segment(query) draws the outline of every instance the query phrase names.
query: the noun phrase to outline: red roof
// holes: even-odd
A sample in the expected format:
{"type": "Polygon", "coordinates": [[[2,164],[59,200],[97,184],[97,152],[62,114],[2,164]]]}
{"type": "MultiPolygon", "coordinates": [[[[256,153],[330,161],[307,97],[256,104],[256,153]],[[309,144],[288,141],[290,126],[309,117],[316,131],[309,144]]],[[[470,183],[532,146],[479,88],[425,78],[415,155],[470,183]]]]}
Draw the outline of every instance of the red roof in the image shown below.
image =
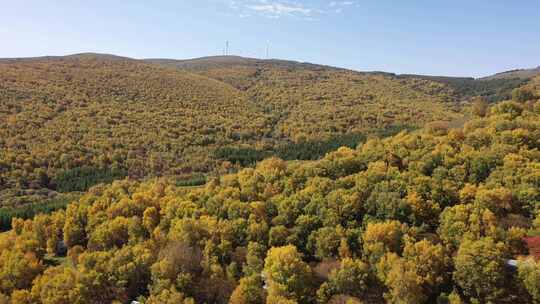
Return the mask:
{"type": "Polygon", "coordinates": [[[540,237],[528,237],[523,239],[525,240],[525,241],[529,250],[529,255],[533,256],[536,259],[540,260],[540,237]]]}

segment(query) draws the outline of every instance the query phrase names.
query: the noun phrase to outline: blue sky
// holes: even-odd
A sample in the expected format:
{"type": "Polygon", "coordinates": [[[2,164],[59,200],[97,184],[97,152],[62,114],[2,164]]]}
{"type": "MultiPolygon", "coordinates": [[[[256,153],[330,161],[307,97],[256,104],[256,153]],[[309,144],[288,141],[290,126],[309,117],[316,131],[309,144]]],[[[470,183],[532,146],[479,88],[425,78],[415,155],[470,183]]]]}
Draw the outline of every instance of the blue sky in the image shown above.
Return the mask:
{"type": "Polygon", "coordinates": [[[534,67],[540,65],[540,0],[534,0],[455,0],[451,1],[379,0],[308,1],[292,0],[124,0],[95,0],[91,1],[75,0],[20,0],[4,1],[0,7],[0,57],[20,57],[68,54],[82,52],[102,52],[138,58],[189,58],[222,54],[226,39],[230,41],[231,54],[254,57],[264,57],[266,45],[270,44],[270,57],[312,62],[361,70],[381,70],[391,72],[462,76],[482,76],[514,68],[534,67]]]}

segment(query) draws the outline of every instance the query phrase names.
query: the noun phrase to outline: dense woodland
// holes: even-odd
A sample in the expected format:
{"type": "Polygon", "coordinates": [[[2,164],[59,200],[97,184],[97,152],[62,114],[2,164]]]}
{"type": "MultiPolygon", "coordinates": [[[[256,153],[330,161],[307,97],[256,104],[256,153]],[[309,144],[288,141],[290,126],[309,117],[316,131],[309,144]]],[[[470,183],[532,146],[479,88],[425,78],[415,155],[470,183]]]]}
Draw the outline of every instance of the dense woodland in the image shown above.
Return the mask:
{"type": "MultiPolygon", "coordinates": [[[[178,60],[154,59],[146,60],[150,62],[175,67],[223,81],[243,90],[249,90],[258,81],[263,79],[261,71],[269,68],[274,69],[278,67],[289,72],[300,67],[304,70],[319,72],[324,71],[332,71],[341,73],[352,72],[342,69],[305,63],[301,63],[279,60],[261,60],[246,58],[225,56],[227,57],[218,56],[189,60],[178,60]]],[[[510,71],[483,78],[461,77],[432,76],[409,74],[397,74],[382,72],[364,72],[363,75],[384,76],[388,78],[425,80],[442,84],[446,87],[447,94],[451,91],[450,98],[461,101],[466,101],[475,96],[481,96],[489,102],[496,102],[509,99],[513,90],[522,86],[540,73],[540,68],[535,69],[510,71]]]]}
{"type": "Polygon", "coordinates": [[[112,56],[84,54],[75,56],[28,59],[0,60],[0,205],[9,208],[41,202],[52,204],[57,194],[84,191],[93,185],[127,177],[137,179],[165,176],[178,178],[178,184],[191,185],[203,184],[209,177],[234,171],[273,155],[288,159],[316,159],[342,145],[353,147],[368,136],[394,134],[402,129],[414,129],[434,121],[451,121],[464,117],[453,99],[452,91],[443,84],[421,79],[403,79],[291,62],[269,61],[262,66],[220,66],[210,71],[202,65],[197,73],[174,66],[164,66],[152,62],[112,56]],[[240,152],[237,156],[222,153],[224,149],[240,152]]]}
{"type": "Polygon", "coordinates": [[[487,101],[491,103],[506,100],[511,98],[513,90],[527,84],[530,78],[511,77],[509,78],[499,78],[477,79],[471,78],[449,77],[428,76],[418,75],[399,75],[400,78],[421,78],[439,82],[447,85],[454,90],[455,94],[465,101],[472,97],[477,96],[481,96],[487,101]]]}
{"type": "MultiPolygon", "coordinates": [[[[126,303],[136,299],[145,303],[281,303],[540,303],[540,263],[528,257],[523,237],[540,235],[540,78],[513,92],[513,100],[490,105],[480,98],[471,106],[475,117],[461,128],[451,128],[446,124],[434,123],[414,131],[404,131],[385,139],[371,137],[354,148],[342,147],[319,160],[289,161],[271,157],[238,172],[210,179],[202,188],[181,188],[164,177],[142,182],[128,179],[93,187],[65,209],[29,220],[13,219],[13,230],[0,235],[0,303],[126,303]],[[506,259],[519,259],[517,269],[506,266],[506,259]]],[[[36,143],[15,130],[3,130],[8,136],[4,148],[31,152],[36,143]],[[19,147],[13,136],[28,139],[28,147],[19,147]]],[[[302,126],[285,120],[274,131],[278,134],[304,134],[302,126]]],[[[277,101],[267,106],[283,104],[278,90],[260,88],[261,97],[274,92],[277,101]]],[[[68,170],[72,160],[78,165],[86,164],[81,157],[60,162],[68,170]]],[[[62,139],[63,133],[77,131],[70,126],[55,130],[62,139]]],[[[380,80],[391,94],[390,80],[374,77],[380,80]]],[[[10,168],[4,178],[15,181],[10,168]]],[[[405,95],[395,106],[414,96],[405,95]]],[[[288,115],[300,115],[292,106],[288,115]]],[[[100,140],[87,140],[99,146],[100,140]]],[[[286,89],[284,82],[275,87],[286,89]]],[[[420,94],[411,87],[410,94],[420,94]]],[[[349,130],[358,126],[342,126],[349,130]]],[[[285,77],[279,73],[271,77],[285,77]]]]}

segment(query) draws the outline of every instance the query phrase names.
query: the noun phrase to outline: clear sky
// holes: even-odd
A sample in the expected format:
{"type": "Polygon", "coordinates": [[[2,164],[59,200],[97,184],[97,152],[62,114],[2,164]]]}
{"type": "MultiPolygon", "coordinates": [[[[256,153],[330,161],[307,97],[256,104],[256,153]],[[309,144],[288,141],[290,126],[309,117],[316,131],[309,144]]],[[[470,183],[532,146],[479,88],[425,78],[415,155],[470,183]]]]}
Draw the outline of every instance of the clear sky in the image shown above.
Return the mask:
{"type": "Polygon", "coordinates": [[[341,1],[303,0],[98,0],[4,0],[0,7],[0,57],[22,57],[90,52],[108,53],[138,58],[173,58],[180,59],[222,54],[226,39],[230,41],[230,52],[238,56],[265,57],[266,44],[270,44],[270,57],[297,60],[363,70],[381,70],[391,72],[462,76],[482,76],[510,69],[540,66],[540,0],[345,0],[341,1]]]}

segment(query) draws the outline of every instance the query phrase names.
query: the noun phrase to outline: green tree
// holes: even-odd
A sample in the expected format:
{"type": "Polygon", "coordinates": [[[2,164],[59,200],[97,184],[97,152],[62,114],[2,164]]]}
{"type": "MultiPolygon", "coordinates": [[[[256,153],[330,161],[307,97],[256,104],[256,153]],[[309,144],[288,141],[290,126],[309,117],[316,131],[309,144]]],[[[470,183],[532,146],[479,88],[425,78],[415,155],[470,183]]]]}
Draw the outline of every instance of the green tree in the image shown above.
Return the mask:
{"type": "Polygon", "coordinates": [[[512,91],[512,99],[519,102],[524,102],[535,99],[534,98],[534,95],[532,91],[530,89],[526,88],[517,88],[512,91]]]}
{"type": "Polygon", "coordinates": [[[497,236],[497,218],[490,210],[471,204],[464,204],[446,208],[441,214],[440,219],[440,224],[438,228],[438,233],[443,241],[447,244],[455,248],[458,248],[463,239],[469,239],[475,240],[485,236],[497,236]]]}
{"type": "Polygon", "coordinates": [[[467,240],[462,243],[454,259],[455,269],[453,276],[454,281],[462,288],[464,293],[470,297],[484,302],[498,299],[502,297],[506,288],[506,269],[504,260],[505,256],[504,244],[500,243],[496,243],[493,239],[485,237],[478,240],[467,240]]]}
{"type": "Polygon", "coordinates": [[[266,282],[268,285],[268,299],[267,303],[273,303],[272,300],[277,297],[300,302],[308,301],[312,284],[312,272],[309,266],[302,260],[302,256],[292,244],[284,247],[271,248],[268,252],[265,262],[264,273],[266,282]]]}
{"type": "Polygon", "coordinates": [[[246,260],[243,271],[247,276],[256,275],[261,273],[263,269],[264,265],[264,258],[266,254],[266,247],[258,243],[254,242],[249,242],[247,249],[246,260]]]}
{"type": "Polygon", "coordinates": [[[332,227],[324,227],[311,234],[310,238],[314,239],[315,247],[315,256],[321,259],[336,257],[338,254],[338,249],[340,245],[341,237],[336,228],[332,227]]]}
{"type": "Polygon", "coordinates": [[[540,303],[540,264],[533,259],[525,259],[519,261],[518,266],[518,276],[528,292],[531,296],[535,303],[540,303]]]}
{"type": "Polygon", "coordinates": [[[403,252],[403,257],[411,266],[414,271],[417,275],[422,286],[424,294],[430,296],[438,294],[440,288],[448,283],[449,279],[447,275],[449,264],[449,259],[446,255],[444,247],[440,244],[433,244],[425,239],[417,242],[406,242],[403,252]]]}
{"type": "Polygon", "coordinates": [[[87,241],[87,237],[85,228],[87,223],[87,207],[83,205],[72,204],[67,207],[66,212],[66,218],[63,230],[64,234],[64,242],[68,247],[72,247],[78,245],[85,246],[87,241]]]}
{"type": "Polygon", "coordinates": [[[345,258],[340,262],[340,267],[332,271],[327,282],[322,285],[317,293],[319,303],[327,303],[333,295],[342,294],[357,297],[362,297],[367,290],[369,277],[369,265],[360,260],[357,260],[349,258],[345,258]]]}
{"type": "Polygon", "coordinates": [[[388,289],[384,296],[389,303],[404,304],[423,303],[426,301],[427,297],[422,287],[422,279],[418,274],[415,268],[416,265],[400,257],[394,253],[388,253],[381,258],[377,265],[377,274],[379,278],[388,289]]]}

